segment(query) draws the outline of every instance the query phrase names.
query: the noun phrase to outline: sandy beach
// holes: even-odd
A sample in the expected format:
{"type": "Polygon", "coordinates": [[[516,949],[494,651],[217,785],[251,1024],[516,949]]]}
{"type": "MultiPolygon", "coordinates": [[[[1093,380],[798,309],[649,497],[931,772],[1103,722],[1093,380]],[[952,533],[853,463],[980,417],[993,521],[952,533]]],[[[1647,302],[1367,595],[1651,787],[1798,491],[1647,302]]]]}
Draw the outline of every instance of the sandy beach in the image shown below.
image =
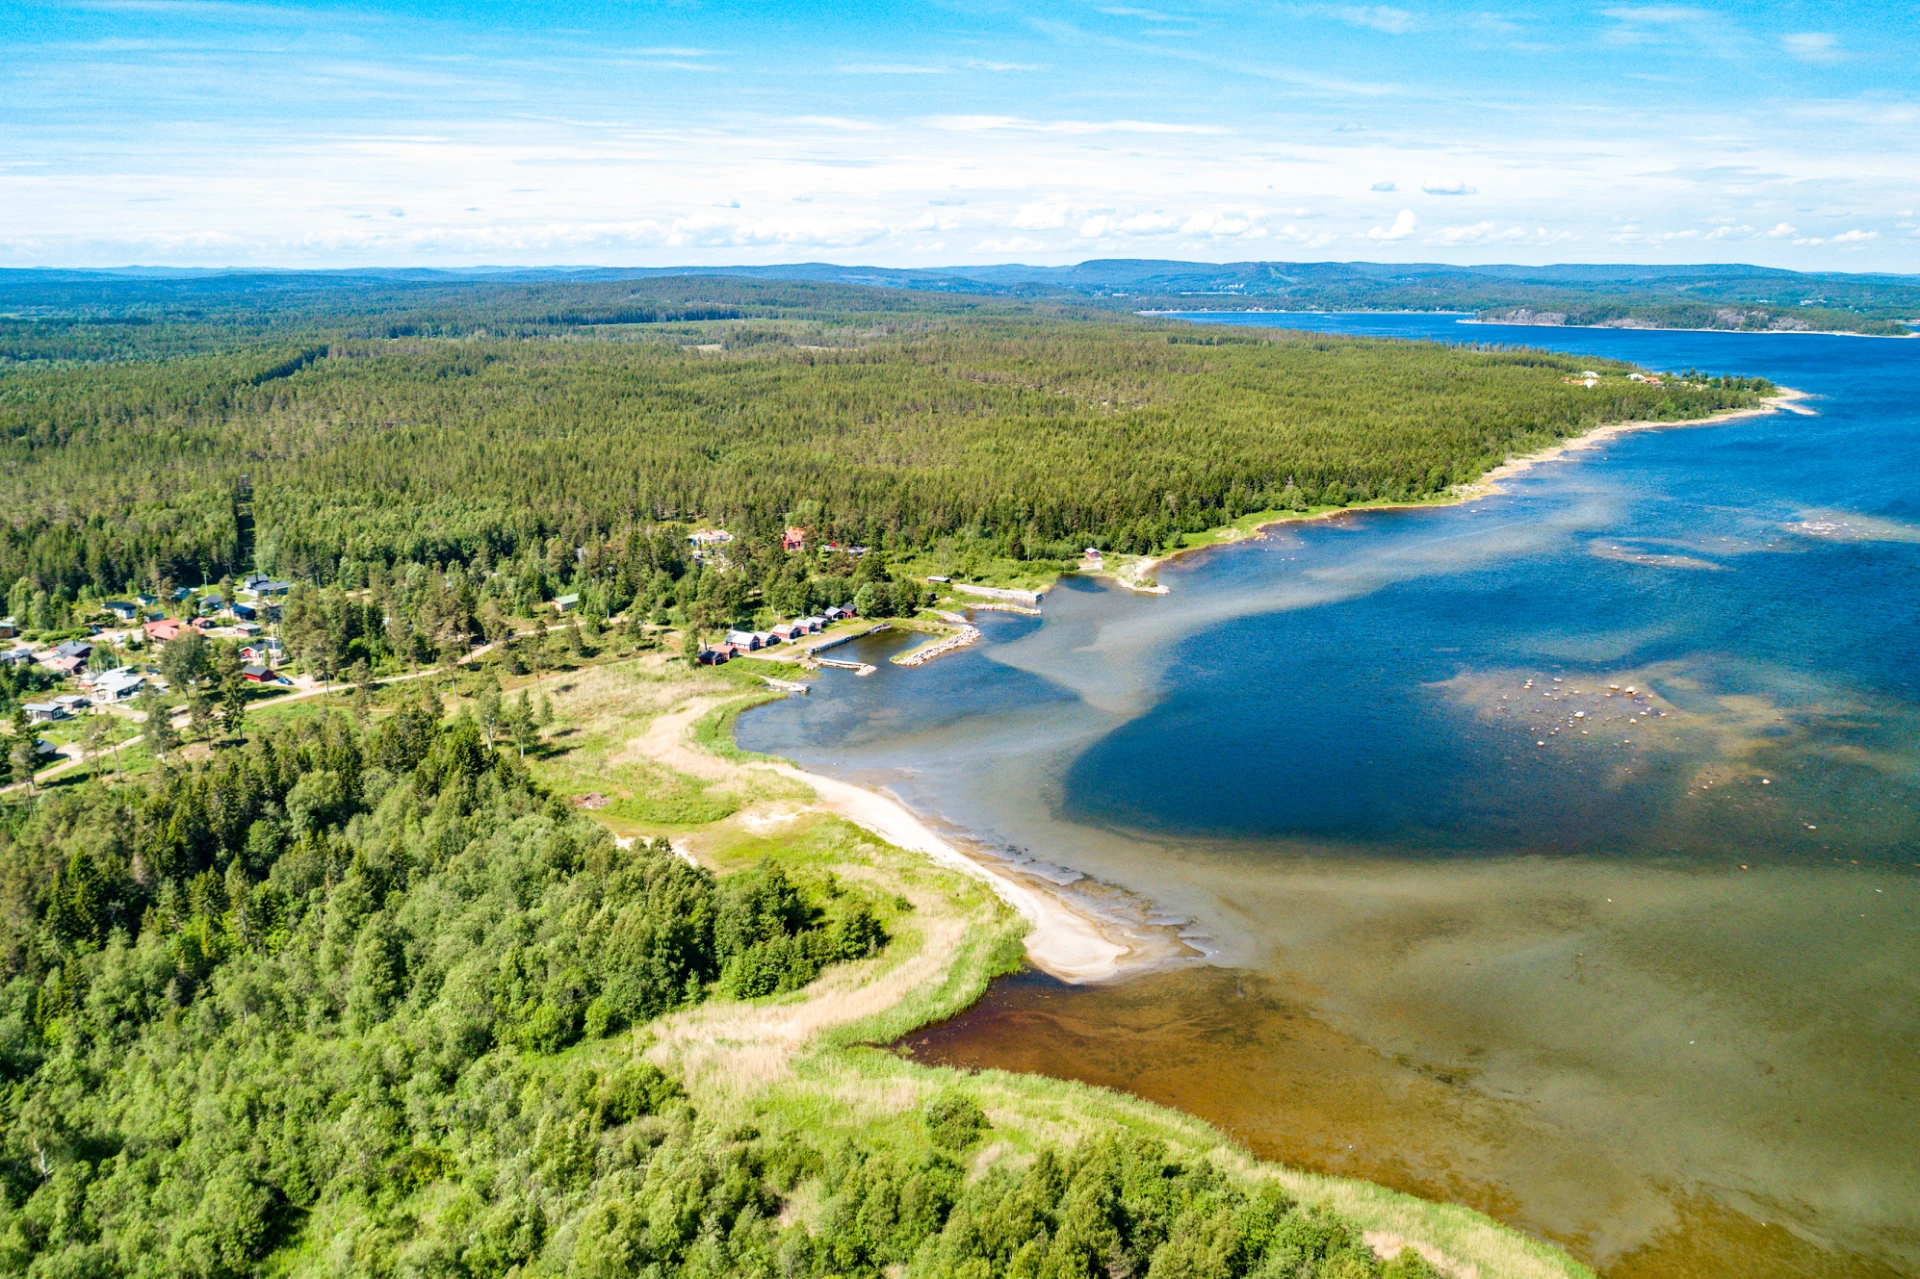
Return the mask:
{"type": "Polygon", "coordinates": [[[1010,870],[967,855],[894,797],[852,783],[812,773],[782,763],[757,765],[814,789],[822,806],[889,843],[986,881],[1031,927],[1025,939],[1026,953],[1033,966],[1063,981],[1078,983],[1108,979],[1124,971],[1180,957],[1186,950],[1165,930],[1136,928],[1100,915],[1053,886],[1029,880],[1010,870]]]}
{"type": "Polygon", "coordinates": [[[1780,387],[1777,394],[1751,407],[1732,409],[1697,419],[1669,420],[1633,420],[1606,424],[1542,450],[1510,458],[1442,500],[1423,502],[1374,503],[1278,517],[1255,526],[1242,535],[1175,550],[1157,558],[1140,557],[1129,562],[1127,576],[1117,570],[1096,570],[1088,575],[1104,577],[1136,593],[1166,594],[1167,586],[1147,583],[1160,565],[1190,554],[1245,540],[1271,527],[1327,519],[1362,511],[1429,509],[1456,505],[1503,492],[1499,484],[1540,464],[1595,447],[1618,436],[1638,431],[1702,427],[1779,411],[1811,416],[1815,411],[1799,403],[1810,397],[1794,388],[1780,387]]]}
{"type": "Polygon", "coordinates": [[[1468,501],[1501,492],[1499,484],[1536,466],[1575,453],[1590,450],[1618,436],[1639,431],[1702,427],[1782,411],[1811,416],[1814,411],[1800,404],[1809,396],[1793,388],[1779,387],[1778,393],[1751,407],[1728,410],[1701,418],[1678,420],[1633,420],[1607,424],[1543,450],[1511,458],[1483,474],[1478,480],[1459,489],[1459,500],[1468,501]]]}

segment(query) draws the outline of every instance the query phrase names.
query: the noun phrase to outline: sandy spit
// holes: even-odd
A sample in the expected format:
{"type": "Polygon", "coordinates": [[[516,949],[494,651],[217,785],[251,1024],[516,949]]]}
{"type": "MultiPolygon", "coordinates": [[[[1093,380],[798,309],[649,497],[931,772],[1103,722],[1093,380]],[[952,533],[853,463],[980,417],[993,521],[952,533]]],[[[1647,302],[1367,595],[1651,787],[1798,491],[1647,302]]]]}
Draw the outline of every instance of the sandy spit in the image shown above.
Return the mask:
{"type": "Polygon", "coordinates": [[[1174,958],[1182,949],[1170,937],[1163,939],[1099,915],[1060,892],[1035,884],[1001,867],[968,856],[895,798],[855,784],[803,771],[789,764],[758,765],[814,789],[823,806],[889,843],[930,858],[937,863],[984,880],[1031,925],[1025,940],[1028,959],[1035,967],[1065,982],[1080,983],[1108,979],[1126,970],[1174,958]]]}
{"type": "MultiPolygon", "coordinates": [[[[1385,503],[1348,507],[1281,518],[1260,524],[1241,537],[1175,550],[1157,559],[1140,559],[1134,575],[1139,580],[1152,576],[1160,566],[1175,559],[1255,537],[1268,528],[1378,511],[1399,510],[1424,510],[1456,505],[1502,492],[1499,483],[1545,462],[1595,447],[1619,435],[1639,431],[1701,427],[1782,410],[1812,417],[1815,411],[1799,403],[1809,398],[1806,392],[1780,386],[1779,393],[1752,407],[1728,410],[1702,418],[1678,420],[1633,420],[1604,425],[1541,451],[1510,458],[1444,500],[1426,502],[1385,503]]],[[[1100,569],[1086,575],[1105,577],[1136,592],[1163,594],[1168,590],[1163,584],[1149,588],[1123,579],[1117,573],[1100,569]]]]}
{"type": "Polygon", "coordinates": [[[1470,500],[1501,492],[1499,484],[1538,465],[1573,453],[1590,450],[1620,435],[1647,430],[1682,429],[1714,425],[1782,410],[1808,416],[1815,413],[1800,402],[1809,398],[1806,392],[1780,386],[1777,394],[1752,407],[1728,410],[1702,418],[1679,420],[1632,420],[1608,424],[1541,451],[1512,458],[1485,473],[1476,482],[1461,489],[1461,500],[1470,500]]]}

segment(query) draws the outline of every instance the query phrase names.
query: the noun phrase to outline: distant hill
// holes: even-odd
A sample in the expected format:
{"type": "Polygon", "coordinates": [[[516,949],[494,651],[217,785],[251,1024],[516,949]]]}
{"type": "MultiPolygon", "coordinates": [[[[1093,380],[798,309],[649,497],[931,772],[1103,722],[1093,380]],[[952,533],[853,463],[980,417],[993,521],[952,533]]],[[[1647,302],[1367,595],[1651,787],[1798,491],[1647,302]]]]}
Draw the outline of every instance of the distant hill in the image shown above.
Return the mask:
{"type": "Polygon", "coordinates": [[[443,297],[465,285],[606,285],[667,277],[806,283],[1032,300],[1050,299],[1116,309],[1424,310],[1473,312],[1505,322],[1747,330],[1831,330],[1904,335],[1920,315],[1920,276],[1797,272],[1746,265],[1489,265],[1249,262],[1218,264],[1146,259],[1099,259],[1068,266],[994,265],[908,269],[822,263],[659,268],[569,267],[484,267],[455,270],[361,269],[338,271],[199,270],[135,267],[114,270],[0,270],[0,311],[16,317],[180,313],[181,308],[241,309],[298,305],[355,309],[351,296],[379,297],[382,310],[399,294],[443,297]]]}

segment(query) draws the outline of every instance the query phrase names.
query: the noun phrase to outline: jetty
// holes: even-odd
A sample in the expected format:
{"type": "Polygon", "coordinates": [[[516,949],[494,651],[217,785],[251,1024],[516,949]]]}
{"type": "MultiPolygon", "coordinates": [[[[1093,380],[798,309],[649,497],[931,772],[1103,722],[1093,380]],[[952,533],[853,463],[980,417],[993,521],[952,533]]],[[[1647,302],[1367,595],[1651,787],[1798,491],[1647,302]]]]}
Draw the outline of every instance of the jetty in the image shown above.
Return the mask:
{"type": "Polygon", "coordinates": [[[808,647],[805,651],[807,655],[812,656],[854,641],[892,629],[891,624],[883,622],[856,633],[842,635],[808,647]]]}
{"type": "Polygon", "coordinates": [[[759,676],[769,687],[787,693],[810,694],[810,686],[801,682],[786,680],[770,676],[763,675],[759,676]]]}
{"type": "Polygon", "coordinates": [[[821,658],[817,660],[817,665],[821,667],[852,671],[859,676],[869,676],[877,671],[877,666],[865,663],[842,659],[821,658]]]}
{"type": "Polygon", "coordinates": [[[956,632],[937,642],[892,659],[897,665],[909,667],[916,666],[948,653],[973,644],[982,636],[980,630],[970,625],[962,625],[956,632]]]}

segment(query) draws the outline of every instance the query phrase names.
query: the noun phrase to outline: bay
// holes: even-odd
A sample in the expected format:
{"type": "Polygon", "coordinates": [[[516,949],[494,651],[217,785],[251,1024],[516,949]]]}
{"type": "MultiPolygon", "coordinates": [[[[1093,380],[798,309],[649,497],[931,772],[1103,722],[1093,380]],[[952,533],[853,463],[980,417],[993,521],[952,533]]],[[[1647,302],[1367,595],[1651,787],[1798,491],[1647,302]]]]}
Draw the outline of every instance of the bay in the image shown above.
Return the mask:
{"type": "MultiPolygon", "coordinates": [[[[1048,595],[1042,620],[982,614],[987,642],[920,668],[842,679],[742,717],[741,744],[892,790],[917,809],[1056,879],[1109,885],[1181,920],[1205,964],[1075,989],[1030,974],[1001,983],[977,1009],[911,1045],[928,1060],[1032,1069],[1126,1088],[1212,1118],[1264,1155],[1470,1204],[1569,1246],[1611,1275],[1909,1273],[1920,1265],[1920,775],[1920,424],[1913,391],[1920,342],[1820,336],[1501,328],[1430,315],[1286,316],[1286,325],[1376,336],[1542,346],[1668,368],[1765,376],[1807,393],[1811,411],[1624,435],[1514,477],[1500,494],[1453,507],[1343,514],[1179,559],[1161,568],[1162,597],[1073,578],[1048,595]]],[[[1196,323],[1275,324],[1283,317],[1211,314],[1196,323]]]]}

